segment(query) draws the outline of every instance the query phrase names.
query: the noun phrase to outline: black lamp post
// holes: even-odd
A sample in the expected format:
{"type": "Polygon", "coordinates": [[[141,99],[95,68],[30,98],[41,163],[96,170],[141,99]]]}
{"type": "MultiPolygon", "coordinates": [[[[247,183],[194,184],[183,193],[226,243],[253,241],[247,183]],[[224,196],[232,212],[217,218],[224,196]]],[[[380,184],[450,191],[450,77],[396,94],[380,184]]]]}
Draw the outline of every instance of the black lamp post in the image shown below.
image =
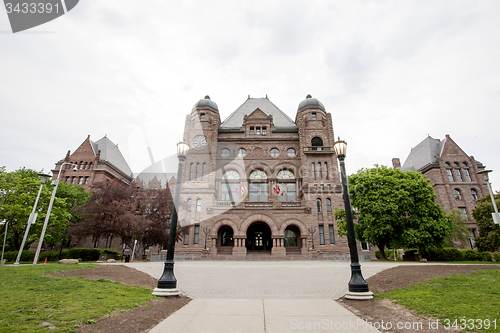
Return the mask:
{"type": "Polygon", "coordinates": [[[346,222],[348,234],[348,242],[351,260],[351,278],[348,284],[349,291],[345,296],[346,298],[360,300],[373,298],[373,293],[369,291],[368,285],[361,273],[361,266],[359,262],[354,230],[354,226],[347,179],[344,160],[346,155],[346,149],[347,143],[339,138],[339,140],[334,143],[334,150],[340,162],[341,176],[343,189],[344,203],[344,207],[346,214],[346,222]]]}
{"type": "Polygon", "coordinates": [[[314,244],[314,239],[313,234],[315,233],[316,229],[316,227],[311,227],[307,229],[309,230],[308,231],[311,233],[312,243],[312,247],[313,251],[315,249],[314,244]]]}
{"type": "Polygon", "coordinates": [[[206,227],[203,230],[203,231],[205,235],[205,243],[204,250],[207,250],[206,244],[207,238],[208,233],[210,232],[210,228],[206,227]]]}
{"type": "Polygon", "coordinates": [[[190,146],[184,142],[179,142],[177,145],[177,154],[179,161],[177,175],[173,209],[171,221],[169,237],[166,260],[165,260],[163,273],[158,282],[157,288],[155,288],[152,294],[158,296],[176,296],[180,294],[179,290],[177,288],[177,281],[174,275],[174,257],[176,234],[178,215],[177,211],[178,211],[181,188],[183,167],[190,146]]]}

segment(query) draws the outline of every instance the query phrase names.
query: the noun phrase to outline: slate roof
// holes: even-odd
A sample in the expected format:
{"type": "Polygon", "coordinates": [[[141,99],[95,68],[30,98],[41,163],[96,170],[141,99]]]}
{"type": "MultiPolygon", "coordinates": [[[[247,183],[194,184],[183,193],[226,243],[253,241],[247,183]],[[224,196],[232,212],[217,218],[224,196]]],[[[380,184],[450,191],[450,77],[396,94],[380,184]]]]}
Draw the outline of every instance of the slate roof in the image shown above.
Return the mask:
{"type": "Polygon", "coordinates": [[[415,147],[411,149],[410,153],[403,165],[401,170],[420,170],[426,166],[437,162],[436,157],[441,155],[444,144],[446,139],[442,140],[432,138],[429,136],[421,142],[415,147]]]}
{"type": "Polygon", "coordinates": [[[268,115],[272,115],[275,128],[285,128],[296,129],[297,127],[295,123],[282,111],[271,102],[267,97],[263,98],[248,98],[243,104],[224,120],[220,126],[221,129],[231,129],[242,128],[244,115],[249,115],[258,108],[268,115]]]}
{"type": "Polygon", "coordinates": [[[108,162],[130,177],[132,177],[132,171],[129,166],[125,159],[121,153],[117,145],[116,145],[109,139],[106,136],[101,139],[95,142],[90,141],[95,153],[100,150],[101,152],[100,159],[108,162]]]}

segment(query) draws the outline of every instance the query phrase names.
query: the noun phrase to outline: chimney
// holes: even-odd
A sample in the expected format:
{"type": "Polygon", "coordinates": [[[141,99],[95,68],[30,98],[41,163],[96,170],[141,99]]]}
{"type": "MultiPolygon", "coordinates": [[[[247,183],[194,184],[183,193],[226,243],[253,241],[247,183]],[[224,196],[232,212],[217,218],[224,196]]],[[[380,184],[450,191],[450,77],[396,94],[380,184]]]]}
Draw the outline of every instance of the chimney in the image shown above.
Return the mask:
{"type": "Polygon", "coordinates": [[[398,158],[393,158],[392,161],[393,168],[396,169],[401,168],[401,166],[400,159],[398,158]]]}

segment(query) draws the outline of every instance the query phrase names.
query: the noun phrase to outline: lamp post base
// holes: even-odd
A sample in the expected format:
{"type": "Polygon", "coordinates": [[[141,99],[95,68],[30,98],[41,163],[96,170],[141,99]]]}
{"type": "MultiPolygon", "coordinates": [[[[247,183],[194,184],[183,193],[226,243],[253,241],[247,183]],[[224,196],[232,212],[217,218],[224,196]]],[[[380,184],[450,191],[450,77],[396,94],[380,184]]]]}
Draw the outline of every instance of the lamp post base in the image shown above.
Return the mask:
{"type": "Polygon", "coordinates": [[[364,300],[373,299],[373,293],[368,291],[369,292],[347,292],[345,296],[346,299],[357,300],[364,300]]]}
{"type": "Polygon", "coordinates": [[[156,287],[153,291],[152,295],[157,296],[165,297],[174,296],[179,296],[180,294],[180,293],[179,289],[175,288],[176,289],[157,288],[156,287]]]}

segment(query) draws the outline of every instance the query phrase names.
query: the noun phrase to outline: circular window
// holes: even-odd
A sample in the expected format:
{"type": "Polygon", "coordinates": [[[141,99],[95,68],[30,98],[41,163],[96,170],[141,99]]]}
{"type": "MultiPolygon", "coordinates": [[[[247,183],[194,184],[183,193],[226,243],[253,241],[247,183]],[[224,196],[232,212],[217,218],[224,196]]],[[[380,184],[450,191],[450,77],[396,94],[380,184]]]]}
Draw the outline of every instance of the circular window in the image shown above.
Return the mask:
{"type": "Polygon", "coordinates": [[[275,148],[272,148],[270,152],[271,156],[273,157],[277,157],[281,154],[280,153],[279,149],[275,148]]]}
{"type": "Polygon", "coordinates": [[[296,156],[296,152],[294,148],[289,148],[287,151],[287,155],[290,157],[294,157],[296,156]]]}
{"type": "Polygon", "coordinates": [[[226,148],[225,148],[221,150],[221,156],[224,157],[229,157],[230,155],[230,150],[226,148]]]}
{"type": "Polygon", "coordinates": [[[239,150],[238,148],[237,155],[239,157],[245,157],[247,153],[247,152],[244,148],[240,148],[239,150]]]}

